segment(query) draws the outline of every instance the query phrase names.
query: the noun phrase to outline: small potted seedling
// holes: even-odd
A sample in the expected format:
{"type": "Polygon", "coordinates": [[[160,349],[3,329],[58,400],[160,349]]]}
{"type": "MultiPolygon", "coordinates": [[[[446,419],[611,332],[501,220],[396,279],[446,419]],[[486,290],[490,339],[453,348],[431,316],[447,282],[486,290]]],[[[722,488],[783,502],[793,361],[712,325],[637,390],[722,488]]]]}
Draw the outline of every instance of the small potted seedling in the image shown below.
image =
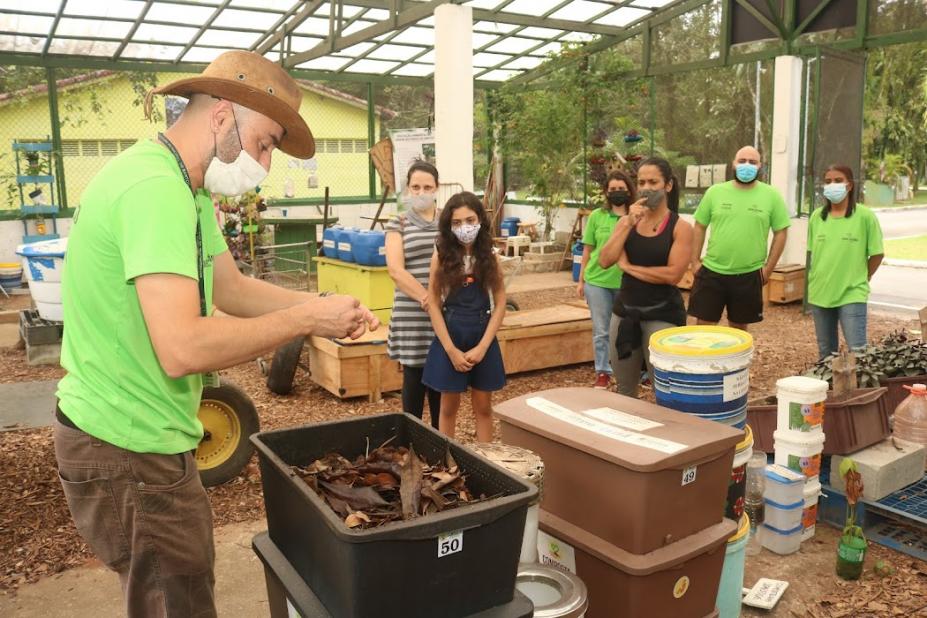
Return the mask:
{"type": "Polygon", "coordinates": [[[867,547],[867,542],[862,529],[856,522],[856,515],[857,503],[862,496],[863,488],[861,477],[853,460],[846,457],[842,462],[840,468],[840,476],[844,478],[846,490],[847,512],[845,524],[838,546],[836,569],[837,576],[847,580],[858,580],[862,573],[867,547]]]}

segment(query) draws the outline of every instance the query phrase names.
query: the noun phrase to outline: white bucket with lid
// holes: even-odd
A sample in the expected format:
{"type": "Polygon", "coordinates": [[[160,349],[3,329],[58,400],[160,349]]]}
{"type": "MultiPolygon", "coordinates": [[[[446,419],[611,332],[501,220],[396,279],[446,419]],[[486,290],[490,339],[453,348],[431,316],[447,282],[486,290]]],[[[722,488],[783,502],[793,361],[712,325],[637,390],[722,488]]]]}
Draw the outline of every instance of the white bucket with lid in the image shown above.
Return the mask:
{"type": "Polygon", "coordinates": [[[815,533],[819,498],[822,491],[822,486],[820,482],[816,480],[809,480],[804,487],[804,506],[802,514],[802,524],[803,528],[802,541],[805,541],[813,537],[815,533]]]}
{"type": "Polygon", "coordinates": [[[67,238],[61,238],[20,245],[16,248],[16,253],[22,257],[23,270],[27,277],[30,292],[40,316],[44,319],[52,321],[63,321],[63,308],[61,298],[61,282],[65,263],[64,258],[67,247],[67,238]]]}
{"type": "Polygon", "coordinates": [[[822,427],[829,384],[825,381],[803,376],[793,376],[777,380],[777,402],[778,408],[777,429],[805,432],[821,431],[822,427]]]}
{"type": "Polygon", "coordinates": [[[806,480],[804,476],[784,466],[774,464],[766,466],[765,473],[765,480],[764,499],[781,504],[793,504],[803,499],[803,488],[806,480]]]}
{"type": "Polygon", "coordinates": [[[825,441],[825,434],[821,432],[811,432],[807,433],[777,430],[774,434],[775,463],[786,467],[805,476],[810,480],[817,480],[820,472],[823,446],[825,441]]]}
{"type": "Polygon", "coordinates": [[[761,530],[760,538],[762,546],[777,554],[784,555],[793,553],[799,550],[801,542],[802,532],[802,528],[801,524],[789,530],[782,530],[768,525],[765,522],[761,530]]]}

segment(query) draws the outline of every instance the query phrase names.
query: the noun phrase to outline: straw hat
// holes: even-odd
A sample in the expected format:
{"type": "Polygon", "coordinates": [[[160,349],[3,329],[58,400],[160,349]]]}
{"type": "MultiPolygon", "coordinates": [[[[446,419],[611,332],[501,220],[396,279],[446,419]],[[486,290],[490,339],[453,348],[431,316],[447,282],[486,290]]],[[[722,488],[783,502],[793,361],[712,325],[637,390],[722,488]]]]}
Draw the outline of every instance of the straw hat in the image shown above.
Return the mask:
{"type": "Polygon", "coordinates": [[[152,100],[154,95],[175,95],[189,98],[192,94],[201,93],[228,100],[260,113],[280,124],[285,132],[279,147],[282,151],[296,158],[309,159],[315,154],[314,138],[306,122],[299,114],[302,93],[295,80],[278,65],[258,54],[246,51],[229,51],[220,55],[198,76],[182,79],[149,91],[146,97],[145,108],[146,117],[151,118],[152,100]]]}

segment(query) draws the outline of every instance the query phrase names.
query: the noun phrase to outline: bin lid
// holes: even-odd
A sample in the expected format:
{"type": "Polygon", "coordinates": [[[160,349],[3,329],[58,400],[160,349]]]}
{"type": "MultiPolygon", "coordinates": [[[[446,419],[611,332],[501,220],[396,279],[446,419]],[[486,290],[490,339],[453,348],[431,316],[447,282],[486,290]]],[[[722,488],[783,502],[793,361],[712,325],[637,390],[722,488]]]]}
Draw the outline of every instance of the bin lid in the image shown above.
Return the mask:
{"type": "Polygon", "coordinates": [[[792,376],[779,379],[776,383],[777,389],[784,389],[808,395],[818,393],[826,394],[829,388],[828,382],[814,378],[803,376],[792,376]]]}
{"type": "MultiPolygon", "coordinates": [[[[649,472],[695,464],[712,459],[727,451],[731,451],[744,438],[743,430],[610,392],[588,388],[559,388],[529,394],[514,398],[495,406],[496,414],[502,421],[631,470],[649,472]]],[[[545,462],[548,469],[554,462],[545,462]]]]}
{"type": "Polygon", "coordinates": [[[733,328],[718,326],[683,326],[665,329],[658,331],[651,336],[649,343],[651,350],[663,354],[686,357],[721,356],[738,354],[753,349],[753,338],[748,332],[733,328]]]}
{"type": "Polygon", "coordinates": [[[789,484],[802,483],[806,481],[805,475],[795,471],[785,466],[777,464],[769,464],[765,470],[765,474],[768,479],[785,484],[789,484]]]}
{"type": "Polygon", "coordinates": [[[46,240],[33,243],[19,245],[16,250],[16,254],[26,257],[58,257],[63,258],[65,254],[67,246],[67,238],[57,238],[59,239],[46,240]]]}
{"type": "Polygon", "coordinates": [[[645,554],[634,554],[610,543],[542,509],[539,512],[539,526],[542,531],[593,556],[611,566],[633,576],[644,576],[676,567],[691,559],[726,545],[727,541],[738,530],[738,524],[729,519],[724,519],[720,522],[684,538],[645,554]]]}

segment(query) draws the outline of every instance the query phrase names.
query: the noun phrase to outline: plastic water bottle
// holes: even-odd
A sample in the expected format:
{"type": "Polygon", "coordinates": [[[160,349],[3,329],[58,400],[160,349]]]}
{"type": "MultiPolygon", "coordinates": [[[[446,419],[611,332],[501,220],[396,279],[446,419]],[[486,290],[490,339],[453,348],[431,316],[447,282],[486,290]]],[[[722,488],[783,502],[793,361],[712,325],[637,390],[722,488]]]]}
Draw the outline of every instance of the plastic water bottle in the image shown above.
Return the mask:
{"type": "Polygon", "coordinates": [[[754,451],[746,466],[746,484],[744,510],[750,520],[750,534],[748,543],[745,551],[747,555],[757,555],[762,549],[758,536],[759,531],[764,519],[764,509],[765,471],[767,463],[767,454],[761,451],[754,451]]]}

